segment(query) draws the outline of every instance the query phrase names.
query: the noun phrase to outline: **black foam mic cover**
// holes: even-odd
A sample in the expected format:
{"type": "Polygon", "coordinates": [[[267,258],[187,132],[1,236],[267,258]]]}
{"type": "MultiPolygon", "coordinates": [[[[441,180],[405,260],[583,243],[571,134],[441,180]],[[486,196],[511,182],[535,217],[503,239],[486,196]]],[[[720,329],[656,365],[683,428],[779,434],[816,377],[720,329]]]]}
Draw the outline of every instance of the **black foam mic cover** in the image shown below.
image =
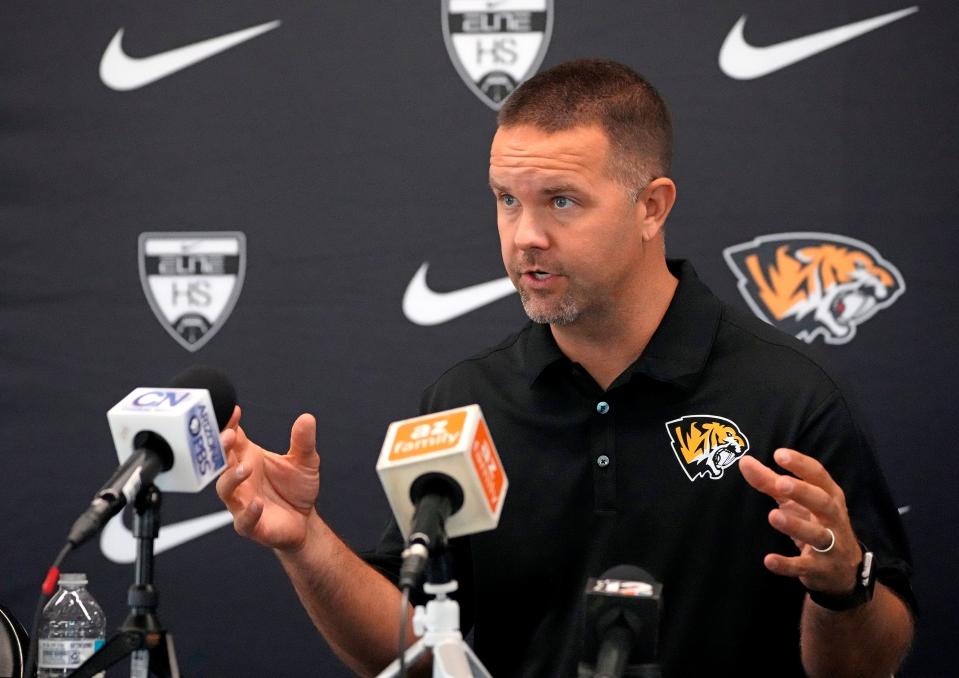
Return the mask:
{"type": "Polygon", "coordinates": [[[179,373],[173,380],[171,386],[175,388],[183,388],[204,389],[209,392],[218,426],[222,431],[231,417],[237,401],[237,394],[234,386],[227,376],[221,371],[212,367],[199,365],[190,367],[179,373]]]}

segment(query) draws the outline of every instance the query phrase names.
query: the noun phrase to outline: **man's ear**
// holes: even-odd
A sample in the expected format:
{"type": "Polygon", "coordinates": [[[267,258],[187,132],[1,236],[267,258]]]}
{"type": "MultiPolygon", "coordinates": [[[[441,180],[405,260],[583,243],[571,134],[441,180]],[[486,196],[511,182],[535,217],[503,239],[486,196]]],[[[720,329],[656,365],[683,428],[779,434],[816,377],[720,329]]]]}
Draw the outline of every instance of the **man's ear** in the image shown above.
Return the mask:
{"type": "Polygon", "coordinates": [[[638,215],[641,221],[643,240],[648,242],[658,236],[675,202],[677,189],[675,183],[667,177],[662,177],[652,180],[641,193],[637,201],[638,215]]]}

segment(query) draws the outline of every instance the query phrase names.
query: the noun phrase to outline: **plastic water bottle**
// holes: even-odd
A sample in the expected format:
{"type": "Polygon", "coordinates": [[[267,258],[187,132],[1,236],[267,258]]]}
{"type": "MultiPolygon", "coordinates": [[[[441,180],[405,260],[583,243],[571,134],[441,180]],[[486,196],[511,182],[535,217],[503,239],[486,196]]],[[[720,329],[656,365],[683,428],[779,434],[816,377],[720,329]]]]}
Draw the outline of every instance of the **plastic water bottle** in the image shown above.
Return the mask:
{"type": "Polygon", "coordinates": [[[39,642],[37,678],[50,678],[69,674],[105,643],[106,620],[102,609],[86,589],[87,577],[81,573],[62,573],[59,578],[59,589],[43,609],[42,618],[38,633],[39,642]]]}

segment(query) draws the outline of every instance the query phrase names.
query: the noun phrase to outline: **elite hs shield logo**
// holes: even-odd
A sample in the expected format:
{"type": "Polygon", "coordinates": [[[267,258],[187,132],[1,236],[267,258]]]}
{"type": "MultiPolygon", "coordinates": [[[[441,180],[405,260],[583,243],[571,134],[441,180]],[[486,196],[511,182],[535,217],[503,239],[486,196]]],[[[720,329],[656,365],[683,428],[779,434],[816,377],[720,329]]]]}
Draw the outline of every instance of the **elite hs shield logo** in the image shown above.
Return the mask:
{"type": "Polygon", "coordinates": [[[553,0],[442,0],[442,23],[444,38],[450,58],[463,80],[479,99],[494,110],[498,110],[507,96],[521,83],[536,71],[544,58],[552,32],[553,20],[553,0]]]}
{"type": "Polygon", "coordinates": [[[829,233],[796,232],[765,235],[724,250],[725,260],[739,281],[738,287],[749,306],[758,317],[808,343],[820,335],[828,344],[843,344],[852,340],[859,325],[896,301],[905,290],[905,284],[899,271],[870,245],[859,240],[829,233]]]}
{"type": "Polygon", "coordinates": [[[246,258],[246,239],[242,232],[145,232],[139,236],[139,271],[144,292],[151,307],[164,329],[184,348],[193,352],[206,345],[223,325],[233,309],[240,293],[244,279],[246,258]]]}
{"type": "Polygon", "coordinates": [[[666,427],[676,459],[691,482],[701,477],[716,479],[722,478],[725,471],[742,457],[749,449],[749,442],[736,423],[726,418],[709,414],[685,415],[666,423],[666,427]]]}

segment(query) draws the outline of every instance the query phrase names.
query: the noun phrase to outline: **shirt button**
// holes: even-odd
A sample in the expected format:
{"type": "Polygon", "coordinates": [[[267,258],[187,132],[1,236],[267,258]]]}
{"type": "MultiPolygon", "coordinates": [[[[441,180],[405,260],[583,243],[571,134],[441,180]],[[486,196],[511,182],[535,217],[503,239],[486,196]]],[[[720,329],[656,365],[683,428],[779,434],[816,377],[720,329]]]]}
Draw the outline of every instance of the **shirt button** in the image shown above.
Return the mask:
{"type": "Polygon", "coordinates": [[[607,467],[610,463],[610,458],[606,455],[601,455],[597,458],[596,462],[599,467],[607,467]]]}
{"type": "Polygon", "coordinates": [[[604,401],[600,401],[596,406],[596,411],[600,414],[604,414],[608,413],[610,409],[610,405],[604,401]]]}

